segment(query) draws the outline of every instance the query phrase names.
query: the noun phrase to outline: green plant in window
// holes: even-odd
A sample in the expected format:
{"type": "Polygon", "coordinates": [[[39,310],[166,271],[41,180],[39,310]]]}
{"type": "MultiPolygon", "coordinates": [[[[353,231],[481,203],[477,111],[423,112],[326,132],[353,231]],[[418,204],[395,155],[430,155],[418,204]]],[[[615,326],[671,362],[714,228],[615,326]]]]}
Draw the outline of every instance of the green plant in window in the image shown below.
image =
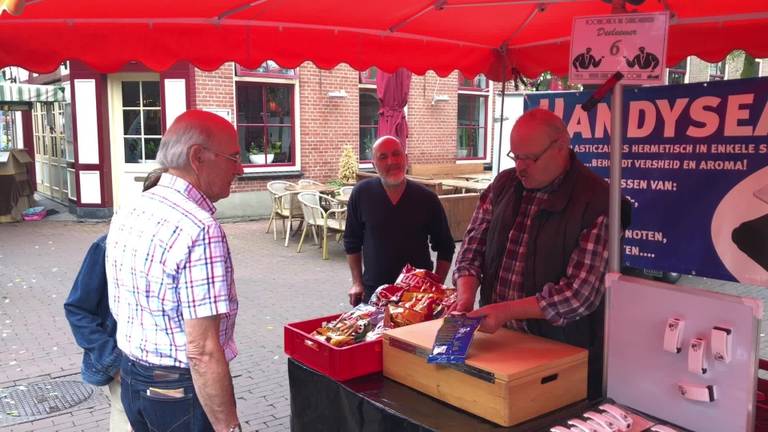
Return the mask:
{"type": "Polygon", "coordinates": [[[271,153],[276,155],[282,152],[282,142],[280,141],[272,141],[270,147],[270,151],[271,153]]]}
{"type": "Polygon", "coordinates": [[[357,156],[351,146],[345,146],[342,152],[339,164],[339,171],[338,178],[344,183],[354,183],[356,179],[358,168],[357,156]]]}

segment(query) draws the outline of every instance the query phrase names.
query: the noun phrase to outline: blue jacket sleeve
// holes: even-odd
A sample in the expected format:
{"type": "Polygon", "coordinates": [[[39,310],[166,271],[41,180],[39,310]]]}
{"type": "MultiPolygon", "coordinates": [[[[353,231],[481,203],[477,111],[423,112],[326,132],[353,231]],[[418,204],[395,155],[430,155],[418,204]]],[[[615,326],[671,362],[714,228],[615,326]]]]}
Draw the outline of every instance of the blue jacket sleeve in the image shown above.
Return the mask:
{"type": "Polygon", "coordinates": [[[114,375],[119,367],[121,354],[117,346],[115,337],[116,323],[109,310],[105,261],[105,235],[92,244],[86,255],[64,306],[66,316],[77,344],[85,351],[87,356],[93,361],[95,367],[110,375],[114,375]]]}

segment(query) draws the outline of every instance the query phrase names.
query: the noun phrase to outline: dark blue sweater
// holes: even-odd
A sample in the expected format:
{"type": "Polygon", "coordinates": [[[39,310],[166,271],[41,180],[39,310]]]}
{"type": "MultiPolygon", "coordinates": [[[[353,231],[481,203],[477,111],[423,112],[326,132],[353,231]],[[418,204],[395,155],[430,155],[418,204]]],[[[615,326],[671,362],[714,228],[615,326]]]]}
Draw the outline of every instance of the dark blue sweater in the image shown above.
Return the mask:
{"type": "Polygon", "coordinates": [[[407,180],[405,190],[396,205],[392,204],[379,178],[368,178],[357,184],[353,190],[349,200],[346,226],[344,236],[344,244],[347,255],[362,252],[363,260],[363,279],[366,301],[379,285],[393,283],[405,264],[409,263],[418,268],[433,270],[433,263],[430,256],[429,245],[437,252],[437,259],[451,262],[454,252],[455,246],[442,205],[435,194],[419,184],[407,180]]]}

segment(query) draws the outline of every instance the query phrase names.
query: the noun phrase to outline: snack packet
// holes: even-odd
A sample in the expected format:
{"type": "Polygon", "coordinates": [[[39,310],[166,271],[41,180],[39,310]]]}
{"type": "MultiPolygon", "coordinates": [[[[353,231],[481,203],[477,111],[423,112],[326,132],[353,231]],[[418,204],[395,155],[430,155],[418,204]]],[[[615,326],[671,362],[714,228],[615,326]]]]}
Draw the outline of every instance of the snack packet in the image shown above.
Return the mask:
{"type": "Polygon", "coordinates": [[[360,304],[351,310],[343,314],[333,321],[325,323],[313,332],[311,336],[337,347],[342,347],[354,344],[366,340],[367,333],[369,333],[383,322],[384,315],[382,310],[367,304],[360,304]]]}
{"type": "Polygon", "coordinates": [[[440,364],[463,364],[473,337],[482,320],[482,317],[474,318],[469,318],[464,314],[450,314],[444,318],[443,323],[437,333],[433,347],[432,354],[428,356],[427,363],[440,364]]]}
{"type": "Polygon", "coordinates": [[[374,306],[383,307],[392,302],[399,302],[405,289],[403,286],[391,284],[379,286],[369,300],[369,304],[374,306]]]}

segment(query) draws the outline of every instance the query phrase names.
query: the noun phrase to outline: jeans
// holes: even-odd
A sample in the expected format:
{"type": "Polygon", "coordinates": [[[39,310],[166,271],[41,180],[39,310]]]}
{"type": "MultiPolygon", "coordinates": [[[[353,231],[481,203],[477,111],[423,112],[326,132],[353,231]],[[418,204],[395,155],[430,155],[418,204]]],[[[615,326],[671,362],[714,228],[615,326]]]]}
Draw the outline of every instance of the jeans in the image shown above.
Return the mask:
{"type": "Polygon", "coordinates": [[[126,414],[135,432],[212,432],[213,428],[209,421],[195,392],[190,370],[176,367],[149,366],[138,363],[124,355],[121,366],[121,397],[126,414]]]}

